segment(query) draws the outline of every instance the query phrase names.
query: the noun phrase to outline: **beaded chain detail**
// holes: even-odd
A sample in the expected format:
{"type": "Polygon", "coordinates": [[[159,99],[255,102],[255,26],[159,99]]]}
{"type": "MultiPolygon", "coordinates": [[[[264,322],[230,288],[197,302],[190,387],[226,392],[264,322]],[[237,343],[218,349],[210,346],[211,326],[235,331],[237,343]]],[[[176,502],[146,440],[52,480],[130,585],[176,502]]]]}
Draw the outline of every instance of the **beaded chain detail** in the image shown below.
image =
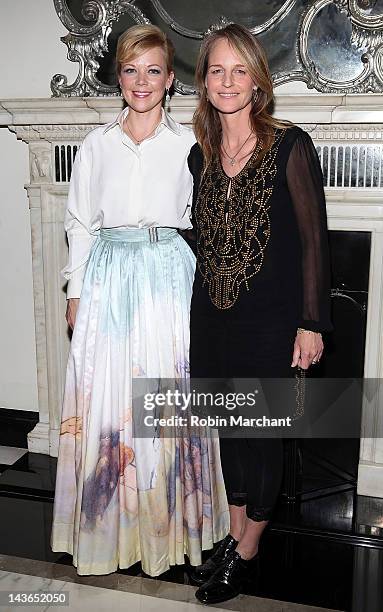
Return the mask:
{"type": "Polygon", "coordinates": [[[207,284],[211,301],[218,309],[227,309],[233,306],[238,297],[241,285],[245,285],[249,291],[249,280],[261,270],[271,232],[269,212],[270,206],[269,202],[273,192],[273,182],[277,172],[276,161],[277,152],[286,130],[276,130],[274,143],[258,165],[257,160],[262,144],[258,143],[248,162],[238,174],[231,178],[224,173],[220,160],[214,160],[206,170],[201,181],[196,207],[196,216],[198,227],[198,247],[197,264],[203,278],[203,284],[207,284]]]}

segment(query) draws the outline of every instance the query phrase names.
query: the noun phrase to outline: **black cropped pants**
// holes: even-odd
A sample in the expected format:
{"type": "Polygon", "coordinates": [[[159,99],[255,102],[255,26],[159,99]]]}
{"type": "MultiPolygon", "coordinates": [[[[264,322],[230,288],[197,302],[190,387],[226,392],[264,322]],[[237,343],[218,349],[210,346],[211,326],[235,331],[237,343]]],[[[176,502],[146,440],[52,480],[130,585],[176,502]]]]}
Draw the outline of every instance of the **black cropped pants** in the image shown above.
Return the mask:
{"type": "MultiPolygon", "coordinates": [[[[274,383],[273,378],[293,377],[291,365],[296,328],[288,327],[263,327],[246,321],[228,320],[225,316],[207,317],[194,313],[192,308],[191,326],[190,355],[191,378],[229,379],[234,378],[263,378],[262,386],[267,400],[267,387],[271,390],[274,383]]],[[[283,443],[281,437],[220,437],[221,462],[228,501],[229,505],[246,506],[246,516],[255,521],[269,520],[279,494],[283,473],[283,443]]]]}

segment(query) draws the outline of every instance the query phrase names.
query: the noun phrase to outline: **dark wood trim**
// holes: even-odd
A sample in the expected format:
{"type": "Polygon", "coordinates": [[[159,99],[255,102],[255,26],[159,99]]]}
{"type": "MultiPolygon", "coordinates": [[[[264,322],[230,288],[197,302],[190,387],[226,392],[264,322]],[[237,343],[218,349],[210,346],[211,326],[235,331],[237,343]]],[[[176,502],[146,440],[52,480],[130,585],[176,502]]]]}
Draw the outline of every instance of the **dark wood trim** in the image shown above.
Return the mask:
{"type": "Polygon", "coordinates": [[[271,524],[270,528],[270,532],[281,534],[288,534],[312,537],[329,541],[334,541],[355,546],[383,549],[383,538],[379,536],[376,536],[332,530],[310,527],[297,526],[291,525],[271,524]]]}

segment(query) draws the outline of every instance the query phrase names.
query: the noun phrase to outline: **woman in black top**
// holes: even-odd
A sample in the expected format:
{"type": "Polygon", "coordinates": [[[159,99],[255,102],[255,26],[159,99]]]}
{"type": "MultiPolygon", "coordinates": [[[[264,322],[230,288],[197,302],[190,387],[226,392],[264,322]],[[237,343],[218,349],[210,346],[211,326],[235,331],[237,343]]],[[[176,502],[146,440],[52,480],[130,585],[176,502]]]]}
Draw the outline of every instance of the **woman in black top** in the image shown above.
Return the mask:
{"type": "MultiPolygon", "coordinates": [[[[197,251],[197,266],[192,297],[190,362],[192,378],[230,378],[241,377],[274,378],[291,377],[298,368],[306,369],[321,358],[323,347],[321,331],[332,329],[329,314],[330,294],[326,212],[321,169],[311,138],[300,128],[273,118],[267,112],[273,97],[272,83],[265,55],[260,45],[244,27],[232,24],[207,36],[202,46],[195,76],[201,95],[195,115],[195,130],[198,143],[191,149],[189,166],[194,178],[194,199],[193,212],[197,251]]],[[[214,603],[226,600],[239,593],[243,579],[257,556],[260,537],[269,519],[280,489],[283,468],[281,438],[248,438],[220,438],[221,458],[231,518],[230,532],[209,560],[193,572],[194,579],[202,585],[195,594],[202,603],[214,603]]]]}

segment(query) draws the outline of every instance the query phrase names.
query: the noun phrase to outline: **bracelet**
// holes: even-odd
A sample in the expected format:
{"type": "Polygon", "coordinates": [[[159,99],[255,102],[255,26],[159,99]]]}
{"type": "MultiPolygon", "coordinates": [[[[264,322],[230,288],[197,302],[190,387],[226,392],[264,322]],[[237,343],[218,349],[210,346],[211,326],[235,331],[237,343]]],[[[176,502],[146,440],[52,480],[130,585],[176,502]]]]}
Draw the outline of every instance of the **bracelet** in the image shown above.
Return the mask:
{"type": "Polygon", "coordinates": [[[311,334],[315,334],[320,336],[323,335],[319,332],[315,332],[311,330],[307,330],[303,328],[298,328],[297,330],[297,334],[307,333],[311,334]]]}

